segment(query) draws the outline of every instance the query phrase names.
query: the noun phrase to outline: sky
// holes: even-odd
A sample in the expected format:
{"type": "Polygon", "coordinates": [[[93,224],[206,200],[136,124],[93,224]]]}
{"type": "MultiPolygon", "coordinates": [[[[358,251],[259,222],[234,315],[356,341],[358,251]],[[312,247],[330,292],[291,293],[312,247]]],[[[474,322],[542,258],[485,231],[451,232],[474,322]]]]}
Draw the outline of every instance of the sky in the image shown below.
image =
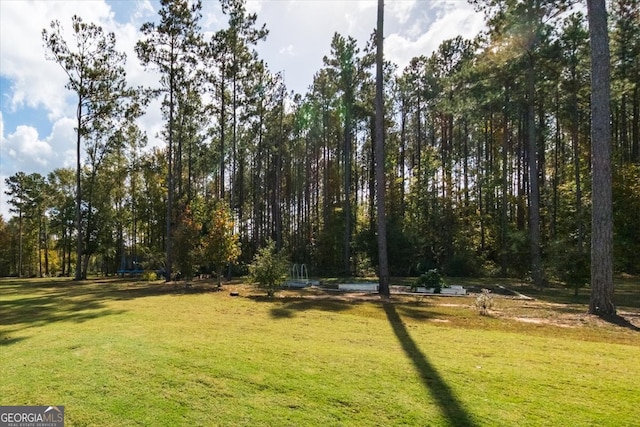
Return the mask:
{"type": "MultiPolygon", "coordinates": [[[[130,85],[155,85],[159,76],[143,68],[133,49],[140,36],[139,29],[144,22],[157,20],[159,4],[158,0],[0,0],[0,213],[6,221],[10,216],[5,179],[18,172],[46,174],[60,167],[75,167],[74,95],[64,87],[68,79],[59,64],[46,59],[41,33],[54,20],[59,20],[63,28],[70,29],[72,16],[76,14],[86,22],[93,22],[116,34],[117,48],[127,54],[127,78],[130,85]]],[[[331,39],[335,32],[356,38],[362,50],[376,26],[377,0],[247,0],[247,10],[258,14],[258,25],[266,24],[269,34],[256,48],[272,72],[283,72],[287,89],[304,95],[312,82],[314,74],[322,68],[324,56],[329,54],[331,39]]],[[[413,57],[431,54],[443,41],[460,35],[467,38],[474,38],[484,28],[483,17],[465,0],[385,0],[384,47],[385,59],[396,64],[401,72],[413,57]]],[[[203,0],[202,30],[208,35],[227,26],[227,18],[221,13],[219,0],[203,0]]],[[[158,103],[151,105],[139,123],[153,144],[161,144],[156,137],[163,124],[158,103]]]]}

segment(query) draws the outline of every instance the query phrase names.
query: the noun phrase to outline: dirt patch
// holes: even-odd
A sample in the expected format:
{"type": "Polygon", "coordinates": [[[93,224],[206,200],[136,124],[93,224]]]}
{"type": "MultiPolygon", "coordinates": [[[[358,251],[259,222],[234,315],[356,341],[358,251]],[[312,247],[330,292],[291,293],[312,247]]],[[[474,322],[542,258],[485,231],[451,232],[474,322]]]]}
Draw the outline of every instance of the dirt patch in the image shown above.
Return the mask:
{"type": "Polygon", "coordinates": [[[579,326],[573,322],[567,322],[562,320],[556,319],[531,318],[524,317],[514,317],[513,320],[520,322],[534,324],[547,325],[551,325],[561,327],[569,328],[579,326]]]}
{"type": "MultiPolygon", "coordinates": [[[[551,309],[549,312],[544,314],[544,317],[528,317],[501,312],[498,311],[491,313],[497,317],[514,320],[518,322],[543,325],[550,325],[568,328],[575,328],[587,326],[605,327],[613,325],[626,328],[640,332],[640,313],[621,311],[612,319],[605,319],[598,316],[585,313],[575,314],[577,313],[568,313],[551,309]]],[[[549,304],[541,304],[541,308],[549,308],[549,304]]],[[[557,303],[552,306],[559,306],[557,303]]]]}
{"type": "MultiPolygon", "coordinates": [[[[491,316],[507,320],[538,325],[548,325],[566,328],[593,327],[609,327],[616,325],[640,332],[640,311],[619,310],[618,315],[613,319],[603,319],[597,316],[587,315],[587,306],[580,304],[565,304],[534,299],[503,287],[492,293],[497,307],[490,311],[491,316]]],[[[371,292],[346,292],[335,289],[322,287],[311,287],[300,289],[283,289],[277,293],[276,298],[289,298],[313,300],[330,300],[344,302],[381,302],[381,295],[371,292]]],[[[460,308],[474,310],[474,302],[477,295],[473,293],[473,289],[466,288],[471,292],[465,296],[454,296],[460,300],[455,301],[436,295],[426,295],[420,294],[418,302],[414,294],[400,294],[392,293],[390,302],[400,304],[416,304],[426,303],[426,306],[435,307],[460,308]]],[[[243,286],[237,288],[242,296],[263,295],[264,291],[254,288],[243,286]]],[[[438,323],[445,323],[451,321],[437,318],[429,320],[438,323]]],[[[223,286],[225,291],[235,287],[223,286]]]]}
{"type": "Polygon", "coordinates": [[[528,323],[541,324],[543,323],[543,320],[538,318],[531,318],[517,317],[512,318],[517,321],[528,323]]]}

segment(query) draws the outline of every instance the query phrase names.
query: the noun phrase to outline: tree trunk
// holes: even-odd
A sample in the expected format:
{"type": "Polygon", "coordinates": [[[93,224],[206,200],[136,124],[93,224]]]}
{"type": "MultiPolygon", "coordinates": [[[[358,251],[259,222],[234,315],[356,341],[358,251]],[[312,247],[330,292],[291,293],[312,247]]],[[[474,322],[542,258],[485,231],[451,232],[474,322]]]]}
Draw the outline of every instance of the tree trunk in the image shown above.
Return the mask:
{"type": "Polygon", "coordinates": [[[38,259],[38,277],[42,278],[43,276],[42,250],[42,218],[39,218],[38,229],[37,247],[38,259]]]}
{"type": "Polygon", "coordinates": [[[67,238],[66,233],[66,226],[62,231],[62,237],[61,241],[64,243],[62,243],[61,258],[61,276],[66,276],[66,245],[67,238]]]}
{"type": "MultiPolygon", "coordinates": [[[[173,206],[173,138],[174,116],[174,92],[175,90],[174,65],[172,61],[170,70],[169,105],[169,122],[168,137],[167,158],[168,162],[167,181],[167,195],[166,218],[166,235],[165,248],[166,252],[165,281],[167,282],[171,281],[173,257],[172,250],[172,243],[173,239],[172,234],[173,206]]],[[[173,59],[173,51],[171,56],[173,59]]]]}
{"type": "Polygon", "coordinates": [[[557,235],[557,225],[559,202],[559,194],[558,190],[561,174],[560,160],[562,139],[561,134],[560,114],[559,87],[555,91],[554,101],[555,105],[555,133],[554,138],[553,161],[552,199],[551,220],[551,239],[556,241],[557,235]]]}
{"type": "Polygon", "coordinates": [[[44,237],[44,248],[45,274],[48,278],[49,276],[49,237],[47,225],[46,220],[46,216],[45,218],[43,214],[43,219],[44,225],[43,223],[44,237]]]}
{"type": "Polygon", "coordinates": [[[406,204],[406,178],[405,174],[406,156],[406,125],[407,117],[406,94],[402,94],[401,116],[400,147],[400,158],[398,164],[399,173],[401,178],[400,189],[400,216],[403,220],[405,218],[406,204]]]}
{"type": "Polygon", "coordinates": [[[69,229],[68,234],[67,255],[67,266],[66,275],[69,276],[71,275],[71,265],[72,243],[71,232],[69,229]]]}
{"type": "Polygon", "coordinates": [[[232,134],[232,160],[231,183],[231,195],[230,199],[231,201],[230,205],[232,209],[237,208],[238,195],[237,168],[237,110],[238,106],[237,93],[238,67],[236,53],[237,40],[234,36],[233,49],[232,74],[232,134]]]}
{"type": "Polygon", "coordinates": [[[23,273],[23,234],[22,230],[23,226],[23,218],[22,209],[20,206],[19,211],[19,233],[18,256],[18,277],[21,278],[23,273]]]}
{"type": "Polygon", "coordinates": [[[501,254],[500,261],[500,273],[502,277],[506,277],[509,258],[509,254],[507,240],[508,214],[508,153],[509,131],[509,124],[507,110],[509,103],[509,85],[507,81],[505,85],[505,106],[503,114],[502,145],[502,172],[501,183],[502,188],[501,203],[500,226],[500,250],[501,254]]]}
{"type": "Polygon", "coordinates": [[[384,127],[383,72],[383,45],[384,33],[383,29],[384,17],[384,0],[378,0],[376,42],[376,108],[375,129],[376,127],[375,156],[376,197],[379,270],[379,293],[386,298],[390,297],[389,280],[389,272],[387,248],[387,235],[385,201],[385,178],[384,127]]]}
{"type": "Polygon", "coordinates": [[[368,182],[368,199],[370,202],[368,206],[369,210],[368,214],[369,218],[369,226],[372,231],[377,228],[376,221],[376,203],[374,202],[376,199],[376,160],[377,140],[377,121],[376,112],[374,115],[369,118],[369,128],[371,136],[371,149],[369,161],[368,182]]]}
{"type": "Polygon", "coordinates": [[[528,156],[529,156],[529,182],[530,186],[529,197],[530,203],[529,212],[530,254],[531,258],[531,268],[532,280],[536,286],[544,286],[544,280],[541,262],[540,239],[540,204],[537,145],[535,117],[535,65],[533,57],[530,55],[527,76],[528,109],[527,116],[528,156]]]}
{"type": "Polygon", "coordinates": [[[591,93],[592,185],[592,226],[591,249],[591,292],[589,313],[600,315],[616,315],[616,310],[613,300],[613,236],[611,170],[611,161],[610,102],[610,59],[606,9],[605,0],[587,0],[590,38],[591,60],[591,93]]]}
{"type": "Polygon", "coordinates": [[[634,89],[633,100],[633,113],[632,130],[631,137],[632,135],[631,152],[631,161],[636,163],[640,163],[640,84],[636,81],[636,85],[634,89]]]}
{"type": "Polygon", "coordinates": [[[219,196],[222,201],[225,197],[225,148],[225,97],[224,88],[225,78],[224,76],[226,71],[225,67],[225,63],[223,60],[221,67],[220,93],[221,98],[220,117],[220,143],[219,148],[220,152],[219,175],[219,196]]]}
{"type": "Polygon", "coordinates": [[[351,140],[352,136],[351,129],[351,111],[352,105],[350,104],[351,100],[345,103],[344,141],[344,212],[345,220],[344,243],[344,254],[343,263],[344,272],[347,276],[351,275],[351,187],[351,140]]]}
{"type": "Polygon", "coordinates": [[[83,240],[81,210],[82,199],[81,190],[81,140],[82,118],[82,99],[79,97],[77,108],[77,113],[76,164],[76,229],[77,234],[76,239],[76,263],[75,280],[82,280],[82,266],[83,240]]]}
{"type": "Polygon", "coordinates": [[[580,160],[579,135],[579,116],[577,95],[572,93],[571,100],[571,131],[570,129],[573,155],[574,176],[575,186],[575,218],[578,229],[577,244],[581,254],[584,246],[585,227],[582,218],[582,192],[581,175],[580,171],[581,167],[580,160]]]}
{"type": "Polygon", "coordinates": [[[274,224],[274,238],[276,245],[276,250],[280,251],[283,245],[282,232],[283,225],[281,208],[282,202],[282,171],[284,136],[284,92],[282,96],[280,108],[279,129],[279,140],[277,141],[275,157],[275,166],[274,177],[275,175],[274,188],[273,218],[274,224]]]}

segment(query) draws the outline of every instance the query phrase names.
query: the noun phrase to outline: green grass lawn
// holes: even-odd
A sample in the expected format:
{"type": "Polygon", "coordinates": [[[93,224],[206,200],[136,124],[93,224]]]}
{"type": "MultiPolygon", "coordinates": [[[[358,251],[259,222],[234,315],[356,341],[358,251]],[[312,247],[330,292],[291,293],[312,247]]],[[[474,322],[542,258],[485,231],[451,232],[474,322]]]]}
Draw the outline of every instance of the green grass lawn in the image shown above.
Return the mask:
{"type": "MultiPolygon", "coordinates": [[[[78,283],[64,279],[2,280],[0,284],[0,405],[64,405],[67,426],[238,426],[395,426],[634,426],[640,417],[640,331],[630,323],[622,327],[587,316],[584,298],[576,300],[555,293],[574,291],[538,292],[534,301],[498,297],[492,316],[479,316],[473,307],[474,297],[394,297],[389,305],[376,300],[342,298],[336,292],[288,291],[271,300],[247,285],[232,284],[217,293],[197,284],[191,289],[166,284],[106,279],[78,283]],[[230,290],[239,291],[240,297],[230,296],[230,290]]],[[[629,295],[626,314],[637,317],[640,283],[630,280],[621,284],[620,293],[629,295]]]]}

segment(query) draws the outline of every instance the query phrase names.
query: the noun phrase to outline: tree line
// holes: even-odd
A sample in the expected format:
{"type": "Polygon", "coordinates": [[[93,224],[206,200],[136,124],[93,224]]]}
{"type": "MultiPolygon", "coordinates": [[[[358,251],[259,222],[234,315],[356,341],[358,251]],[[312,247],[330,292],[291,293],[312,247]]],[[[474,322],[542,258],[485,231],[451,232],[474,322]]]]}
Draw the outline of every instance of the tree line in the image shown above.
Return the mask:
{"type": "MultiPolygon", "coordinates": [[[[378,261],[376,195],[376,36],[362,46],[351,36],[336,33],[330,41],[330,51],[305,95],[289,92],[280,73],[273,73],[255,49],[268,35],[268,27],[258,25],[258,15],[246,12],[245,0],[220,0],[229,25],[207,38],[201,29],[201,1],[162,0],[158,21],[143,24],[136,58],[159,75],[159,81],[150,87],[130,88],[126,82],[124,55],[115,50],[115,37],[75,16],[72,21],[75,45],[66,45],[58,21],[42,32],[49,58],[58,62],[69,76],[68,89],[78,95],[77,168],[55,170],[47,175],[17,173],[5,182],[14,217],[0,223],[0,275],[74,274],[81,279],[91,270],[111,274],[134,261],[147,268],[188,274],[230,267],[243,273],[256,252],[270,240],[290,253],[292,262],[306,263],[315,275],[375,275],[378,261]],[[147,137],[135,122],[154,99],[160,99],[164,122],[162,135],[167,147],[146,149],[147,137]],[[217,245],[242,249],[213,263],[203,252],[217,245]],[[236,236],[232,243],[219,236],[236,236]]],[[[458,37],[443,42],[433,54],[415,56],[402,71],[394,63],[384,62],[384,192],[389,265],[391,275],[413,275],[434,268],[453,276],[484,275],[529,277],[538,285],[555,279],[577,286],[589,282],[593,166],[600,153],[592,151],[590,34],[586,15],[571,1],[526,0],[472,1],[485,14],[487,30],[471,40],[458,37]]],[[[610,105],[614,267],[617,272],[639,273],[640,238],[640,114],[640,2],[636,0],[612,0],[608,24],[611,82],[610,105]]]]}

